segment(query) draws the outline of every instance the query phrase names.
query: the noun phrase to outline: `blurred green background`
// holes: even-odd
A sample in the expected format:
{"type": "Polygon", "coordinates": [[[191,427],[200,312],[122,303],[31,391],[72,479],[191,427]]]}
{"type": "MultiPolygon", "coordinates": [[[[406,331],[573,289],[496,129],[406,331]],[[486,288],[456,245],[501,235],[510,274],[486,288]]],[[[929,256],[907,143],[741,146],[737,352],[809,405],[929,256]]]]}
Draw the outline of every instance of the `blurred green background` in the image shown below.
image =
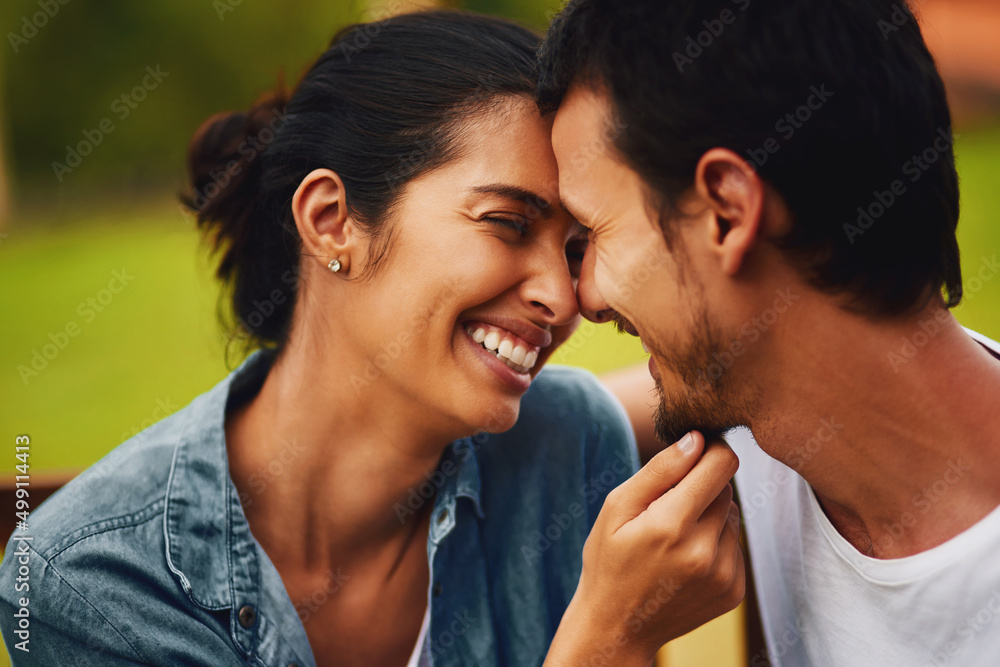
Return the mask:
{"type": "MultiPolygon", "coordinates": [[[[188,139],[203,119],[220,110],[245,107],[282,77],[293,83],[311,60],[322,52],[334,29],[348,21],[373,19],[403,8],[398,2],[374,3],[288,0],[280,5],[226,0],[175,0],[167,2],[7,0],[0,9],[5,44],[0,47],[0,425],[0,438],[11,445],[0,453],[0,475],[14,476],[14,435],[31,435],[31,472],[85,468],[126,439],[208,390],[242,360],[231,355],[227,366],[224,339],[216,320],[217,296],[212,261],[174,197],[183,184],[183,160],[188,139]],[[22,372],[49,342],[60,349],[35,376],[22,372]],[[75,167],[67,148],[85,140],[95,146],[75,167]],[[160,71],[160,82],[128,100],[149,70],[160,71]],[[118,294],[105,291],[116,272],[132,277],[118,294]],[[47,8],[44,25],[31,30],[33,17],[47,8]],[[75,336],[62,335],[73,323],[80,329],[75,336]]],[[[959,229],[968,298],[956,312],[962,323],[993,338],[1000,337],[1000,279],[969,285],[982,263],[1000,252],[1000,231],[993,220],[1000,207],[1000,125],[976,103],[966,115],[961,101],[956,145],[962,185],[962,217],[959,229]]],[[[644,358],[637,342],[587,322],[553,360],[603,372],[644,358]]],[[[463,7],[511,17],[542,30],[560,2],[524,0],[468,0],[463,7]]]]}

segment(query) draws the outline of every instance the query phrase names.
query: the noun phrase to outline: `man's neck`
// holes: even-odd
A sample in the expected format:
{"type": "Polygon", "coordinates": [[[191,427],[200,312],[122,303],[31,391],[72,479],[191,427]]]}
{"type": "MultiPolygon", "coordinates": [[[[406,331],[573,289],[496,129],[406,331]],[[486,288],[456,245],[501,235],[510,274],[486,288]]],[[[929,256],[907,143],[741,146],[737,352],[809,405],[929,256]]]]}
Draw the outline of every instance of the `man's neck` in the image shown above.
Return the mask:
{"type": "Polygon", "coordinates": [[[993,407],[1000,392],[1000,362],[970,337],[947,311],[930,307],[908,320],[875,322],[818,304],[777,335],[788,339],[772,341],[783,356],[764,384],[768,390],[750,427],[763,450],[793,468],[810,484],[835,528],[861,552],[879,558],[895,558],[915,554],[943,543],[976,523],[1000,504],[1000,412],[993,407]]]}

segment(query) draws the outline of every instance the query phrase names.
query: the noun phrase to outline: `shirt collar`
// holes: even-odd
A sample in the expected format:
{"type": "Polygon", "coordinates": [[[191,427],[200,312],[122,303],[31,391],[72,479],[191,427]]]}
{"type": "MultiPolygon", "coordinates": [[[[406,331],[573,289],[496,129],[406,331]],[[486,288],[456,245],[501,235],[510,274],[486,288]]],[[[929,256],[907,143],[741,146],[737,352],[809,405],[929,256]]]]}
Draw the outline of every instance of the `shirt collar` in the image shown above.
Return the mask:
{"type": "Polygon", "coordinates": [[[444,461],[451,459],[456,462],[457,470],[455,493],[455,497],[465,497],[471,500],[480,519],[485,519],[485,514],[481,502],[481,479],[477,453],[481,445],[486,442],[489,437],[484,433],[454,441],[445,453],[438,467],[439,471],[443,469],[444,461]]]}
{"type": "Polygon", "coordinates": [[[273,350],[259,348],[214,388],[198,397],[188,407],[190,414],[175,451],[167,486],[165,516],[166,555],[168,564],[191,599],[203,608],[217,610],[244,603],[243,599],[234,599],[239,590],[251,588],[258,580],[258,567],[251,548],[252,541],[236,488],[229,476],[224,430],[226,406],[243,395],[258,392],[274,358],[273,350]]]}

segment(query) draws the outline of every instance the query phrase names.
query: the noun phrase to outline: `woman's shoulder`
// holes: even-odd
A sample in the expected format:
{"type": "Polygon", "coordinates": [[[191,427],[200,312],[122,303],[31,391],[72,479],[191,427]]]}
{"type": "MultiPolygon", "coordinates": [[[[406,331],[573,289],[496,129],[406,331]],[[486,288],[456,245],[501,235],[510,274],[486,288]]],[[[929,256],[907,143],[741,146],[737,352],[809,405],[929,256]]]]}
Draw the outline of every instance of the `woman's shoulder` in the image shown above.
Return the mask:
{"type": "MultiPolygon", "coordinates": [[[[206,511],[206,498],[225,494],[228,471],[224,434],[225,414],[234,390],[243,391],[265,374],[264,356],[255,353],[212,388],[196,397],[187,405],[120,444],[30,512],[28,524],[33,540],[32,548],[43,558],[48,558],[96,535],[106,541],[133,539],[125,528],[147,522],[153,524],[159,515],[159,532],[163,532],[170,503],[176,521],[189,510],[206,511]]],[[[118,553],[152,548],[148,543],[123,544],[118,553]]]]}
{"type": "Polygon", "coordinates": [[[622,404],[599,380],[591,371],[582,368],[548,364],[538,375],[522,401],[521,408],[523,417],[545,416],[549,419],[556,417],[562,420],[561,425],[565,428],[599,429],[626,439],[634,438],[629,419],[622,404]]]}
{"type": "Polygon", "coordinates": [[[490,434],[480,453],[492,476],[512,476],[522,483],[533,476],[552,492],[563,483],[574,484],[588,480],[592,474],[614,467],[616,485],[634,473],[639,466],[634,434],[624,409],[618,400],[600,382],[594,374],[584,369],[561,366],[548,366],[539,373],[521,402],[521,411],[515,426],[507,432],[490,434]]]}
{"type": "MultiPolygon", "coordinates": [[[[0,609],[17,608],[25,594],[31,602],[32,634],[32,653],[50,658],[43,664],[65,664],[63,658],[83,650],[103,652],[101,664],[147,664],[184,646],[219,644],[220,650],[229,644],[208,621],[208,616],[196,610],[168,564],[168,521],[173,477],[184,449],[208,450],[213,442],[225,448],[215,417],[221,418],[225,396],[212,391],[200,395],[192,403],[120,444],[30,512],[26,530],[16,532],[9,540],[0,570],[0,609]],[[18,589],[18,577],[29,579],[18,589]]],[[[205,493],[211,471],[198,456],[192,455],[195,472],[187,480],[188,487],[199,483],[205,493]]],[[[1,623],[6,638],[13,626],[1,623]]],[[[197,664],[181,660],[170,664],[197,664]]]]}
{"type": "Polygon", "coordinates": [[[123,442],[58,490],[29,514],[28,531],[33,537],[33,549],[44,558],[62,551],[75,542],[99,533],[108,533],[116,528],[152,519],[155,514],[162,512],[175,452],[180,441],[192,429],[198,428],[198,408],[200,398],[123,442]]]}

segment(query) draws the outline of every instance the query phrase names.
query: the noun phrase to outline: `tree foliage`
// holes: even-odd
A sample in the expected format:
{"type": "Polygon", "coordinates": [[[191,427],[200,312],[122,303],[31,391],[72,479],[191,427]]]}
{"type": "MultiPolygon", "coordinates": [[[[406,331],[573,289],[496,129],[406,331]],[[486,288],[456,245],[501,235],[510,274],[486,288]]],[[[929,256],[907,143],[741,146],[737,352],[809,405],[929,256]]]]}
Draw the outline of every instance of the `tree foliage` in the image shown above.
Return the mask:
{"type": "MultiPolygon", "coordinates": [[[[167,2],[138,2],[127,0],[5,0],[0,13],[6,45],[0,60],[0,117],[7,127],[0,130],[0,147],[5,144],[8,172],[22,197],[61,198],[84,192],[180,187],[186,145],[195,128],[208,116],[222,110],[244,108],[283,77],[292,84],[315,56],[322,52],[336,29],[350,22],[375,18],[364,0],[286,0],[280,4],[237,0],[171,0],[167,2]]],[[[541,30],[559,1],[545,0],[470,0],[463,4],[467,9],[511,17],[541,30]]]]}
{"type": "Polygon", "coordinates": [[[60,0],[7,0],[3,13],[6,52],[0,64],[10,166],[22,190],[50,191],[53,186],[78,192],[99,185],[114,189],[148,186],[179,175],[188,139],[203,119],[220,110],[247,107],[258,94],[274,86],[283,72],[290,81],[323,49],[338,26],[363,16],[358,3],[287,0],[280,5],[242,0],[175,0],[156,2],[60,0]],[[68,164],[68,148],[88,151],[80,142],[92,144],[88,154],[68,173],[53,167],[53,163],[68,164]],[[41,3],[58,9],[43,23],[41,3]],[[149,71],[160,71],[160,77],[149,77],[149,71]]]}

